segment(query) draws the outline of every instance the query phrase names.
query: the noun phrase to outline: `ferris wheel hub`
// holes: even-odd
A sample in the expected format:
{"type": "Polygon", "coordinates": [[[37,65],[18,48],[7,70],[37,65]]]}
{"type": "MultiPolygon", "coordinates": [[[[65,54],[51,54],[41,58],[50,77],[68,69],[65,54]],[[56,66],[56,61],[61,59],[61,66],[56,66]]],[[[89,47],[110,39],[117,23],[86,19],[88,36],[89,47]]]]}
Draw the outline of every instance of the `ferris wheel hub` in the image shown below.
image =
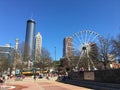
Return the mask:
{"type": "Polygon", "coordinates": [[[82,50],[85,51],[85,50],[90,51],[90,44],[85,44],[82,46],[82,50]]]}

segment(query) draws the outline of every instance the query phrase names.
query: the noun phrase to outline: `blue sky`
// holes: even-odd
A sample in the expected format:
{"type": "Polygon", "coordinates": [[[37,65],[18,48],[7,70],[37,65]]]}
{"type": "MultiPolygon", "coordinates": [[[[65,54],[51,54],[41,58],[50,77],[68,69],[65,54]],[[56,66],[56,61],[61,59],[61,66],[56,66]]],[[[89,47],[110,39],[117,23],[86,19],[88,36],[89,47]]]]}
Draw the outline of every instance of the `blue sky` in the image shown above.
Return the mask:
{"type": "Polygon", "coordinates": [[[15,44],[15,38],[19,38],[21,42],[25,41],[26,25],[26,21],[32,17],[36,22],[36,33],[39,32],[41,33],[43,39],[43,43],[42,46],[46,48],[51,53],[51,57],[54,59],[55,58],[54,47],[56,47],[56,58],[58,59],[62,57],[63,53],[62,54],[63,46],[63,41],[64,37],[70,36],[79,31],[88,29],[96,32],[105,37],[109,35],[112,36],[116,37],[120,32],[120,0],[0,0],[0,45],[4,45],[10,42],[13,47],[15,44]]]}

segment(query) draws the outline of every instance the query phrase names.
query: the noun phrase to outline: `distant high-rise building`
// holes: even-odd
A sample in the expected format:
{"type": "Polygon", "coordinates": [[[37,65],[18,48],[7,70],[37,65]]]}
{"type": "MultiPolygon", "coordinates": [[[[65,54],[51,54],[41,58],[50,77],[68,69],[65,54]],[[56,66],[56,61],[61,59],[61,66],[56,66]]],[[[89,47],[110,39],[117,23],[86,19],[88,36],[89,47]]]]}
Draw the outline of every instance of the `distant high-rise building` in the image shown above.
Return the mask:
{"type": "Polygon", "coordinates": [[[42,37],[40,33],[41,32],[38,32],[35,39],[36,44],[35,47],[35,61],[38,62],[40,60],[42,47],[42,37]]]}
{"type": "Polygon", "coordinates": [[[12,45],[8,44],[4,45],[6,46],[0,46],[0,61],[5,59],[9,59],[7,60],[11,63],[13,63],[14,53],[14,48],[10,46],[12,45]]]}
{"type": "Polygon", "coordinates": [[[26,61],[30,60],[29,61],[31,60],[32,62],[35,58],[35,28],[36,22],[33,20],[28,20],[27,22],[26,35],[25,42],[24,55],[24,60],[26,61]]]}
{"type": "Polygon", "coordinates": [[[73,45],[72,38],[70,37],[66,37],[65,39],[64,37],[63,46],[63,57],[68,57],[73,56],[73,45]]]}
{"type": "Polygon", "coordinates": [[[17,37],[16,40],[15,50],[18,51],[19,39],[17,37]]]}

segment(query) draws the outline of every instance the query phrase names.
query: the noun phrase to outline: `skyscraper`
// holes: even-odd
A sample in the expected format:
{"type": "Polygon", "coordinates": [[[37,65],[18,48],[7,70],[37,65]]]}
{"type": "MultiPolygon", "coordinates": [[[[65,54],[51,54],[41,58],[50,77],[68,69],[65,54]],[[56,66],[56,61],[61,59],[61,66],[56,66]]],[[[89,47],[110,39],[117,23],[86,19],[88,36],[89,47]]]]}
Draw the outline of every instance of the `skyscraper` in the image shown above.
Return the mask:
{"type": "Polygon", "coordinates": [[[14,48],[9,44],[4,45],[6,46],[0,46],[0,61],[6,59],[8,59],[8,62],[13,63],[14,53],[14,48]]]}
{"type": "Polygon", "coordinates": [[[38,32],[35,38],[36,45],[35,46],[35,60],[37,63],[40,59],[41,55],[42,43],[42,37],[40,33],[41,32],[38,32]]]}
{"type": "Polygon", "coordinates": [[[65,39],[64,37],[63,46],[63,57],[67,57],[66,56],[68,57],[73,56],[73,47],[72,38],[70,37],[66,37],[65,39]]]}
{"type": "Polygon", "coordinates": [[[26,61],[31,60],[32,62],[35,58],[35,28],[36,22],[33,20],[29,20],[27,21],[26,34],[25,42],[24,55],[24,60],[26,61]]]}

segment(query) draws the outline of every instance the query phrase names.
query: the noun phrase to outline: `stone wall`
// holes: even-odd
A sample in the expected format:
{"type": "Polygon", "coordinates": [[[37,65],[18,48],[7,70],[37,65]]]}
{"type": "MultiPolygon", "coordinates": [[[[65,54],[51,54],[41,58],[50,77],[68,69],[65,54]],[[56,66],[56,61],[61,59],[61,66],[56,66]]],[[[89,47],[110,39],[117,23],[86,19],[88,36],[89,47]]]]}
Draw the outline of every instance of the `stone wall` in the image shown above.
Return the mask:
{"type": "Polygon", "coordinates": [[[120,69],[112,69],[110,70],[99,70],[94,72],[95,74],[95,81],[102,82],[115,83],[120,83],[120,69]]]}
{"type": "Polygon", "coordinates": [[[104,82],[109,83],[120,83],[120,69],[112,69],[110,70],[103,70],[91,71],[77,72],[69,72],[69,74],[68,74],[71,79],[78,80],[90,80],[99,82],[103,82],[106,83],[104,82]]]}
{"type": "Polygon", "coordinates": [[[69,72],[68,75],[71,79],[78,80],[84,80],[84,72],[69,72]]]}

